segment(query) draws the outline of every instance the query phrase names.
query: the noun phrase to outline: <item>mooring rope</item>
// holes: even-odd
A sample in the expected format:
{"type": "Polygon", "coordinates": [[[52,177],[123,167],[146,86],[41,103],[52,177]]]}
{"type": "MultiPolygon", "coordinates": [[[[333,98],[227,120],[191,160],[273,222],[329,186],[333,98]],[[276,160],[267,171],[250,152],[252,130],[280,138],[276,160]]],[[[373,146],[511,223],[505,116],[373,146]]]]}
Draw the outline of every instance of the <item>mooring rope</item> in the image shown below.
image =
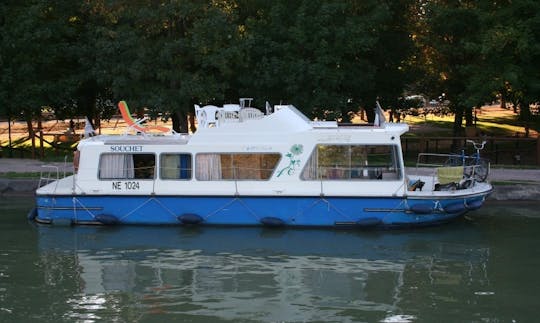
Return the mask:
{"type": "Polygon", "coordinates": [[[205,220],[215,215],[223,210],[237,201],[239,201],[242,206],[246,208],[249,212],[255,219],[260,220],[260,218],[252,209],[248,207],[245,203],[239,196],[235,196],[232,200],[229,201],[221,207],[203,217],[205,220]]]}
{"type": "Polygon", "coordinates": [[[75,220],[77,223],[78,219],[77,211],[77,207],[76,203],[77,203],[95,220],[96,219],[96,215],[91,212],[91,210],[86,207],[77,197],[73,197],[72,199],[73,205],[73,209],[75,217],[75,220]]]}
{"type": "Polygon", "coordinates": [[[331,209],[336,211],[338,214],[342,216],[347,220],[351,221],[352,219],[350,216],[344,213],[339,209],[336,207],[328,200],[322,195],[321,195],[319,199],[315,200],[314,202],[301,212],[297,215],[302,215],[314,207],[318,204],[322,202],[327,204],[329,210],[331,209]]]}

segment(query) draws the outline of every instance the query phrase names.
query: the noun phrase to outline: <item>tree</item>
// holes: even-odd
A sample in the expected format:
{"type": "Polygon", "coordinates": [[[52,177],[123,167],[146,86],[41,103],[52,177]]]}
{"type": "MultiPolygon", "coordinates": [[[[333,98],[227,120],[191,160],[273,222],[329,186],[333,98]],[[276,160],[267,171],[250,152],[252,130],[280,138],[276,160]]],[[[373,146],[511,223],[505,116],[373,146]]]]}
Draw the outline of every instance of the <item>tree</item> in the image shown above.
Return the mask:
{"type": "Polygon", "coordinates": [[[475,45],[479,41],[481,30],[479,12],[475,1],[432,1],[426,0],[418,8],[418,20],[415,38],[420,48],[421,60],[424,65],[425,78],[430,82],[424,82],[424,91],[428,93],[444,93],[446,98],[450,99],[450,109],[455,114],[453,130],[455,135],[461,135],[463,117],[467,116],[467,124],[472,125],[471,93],[467,91],[472,76],[471,72],[480,60],[475,45]]]}
{"type": "Polygon", "coordinates": [[[112,16],[99,30],[98,50],[103,56],[98,69],[106,71],[110,76],[111,88],[116,97],[125,99],[137,107],[148,107],[156,115],[160,112],[166,113],[173,118],[173,128],[179,132],[187,132],[186,115],[192,111],[194,103],[223,100],[229,90],[229,80],[235,72],[234,64],[241,59],[234,43],[237,37],[233,14],[228,7],[217,2],[208,3],[197,1],[169,1],[165,2],[147,1],[125,1],[106,7],[102,12],[112,16]]]}
{"type": "Polygon", "coordinates": [[[502,95],[505,100],[513,103],[514,111],[518,113],[518,119],[524,124],[526,136],[528,136],[530,123],[532,119],[530,104],[536,102],[540,99],[540,18],[537,14],[540,10],[540,2],[527,0],[517,0],[519,1],[485,2],[482,8],[482,26],[486,26],[477,48],[482,58],[477,68],[472,71],[471,83],[469,87],[469,92],[476,95],[475,100],[502,95]]]}
{"type": "Polygon", "coordinates": [[[472,125],[472,108],[482,105],[499,97],[504,101],[512,102],[527,130],[531,119],[530,103],[538,101],[540,92],[538,39],[540,30],[540,17],[536,14],[540,8],[539,2],[529,0],[507,1],[444,1],[427,0],[419,2],[415,29],[415,39],[419,49],[419,57],[425,73],[419,84],[423,90],[432,94],[445,93],[455,114],[454,127],[454,134],[459,136],[464,116],[467,126],[472,125]]]}
{"type": "Polygon", "coordinates": [[[62,93],[62,83],[58,81],[65,72],[63,65],[64,36],[56,18],[56,2],[34,0],[21,3],[16,1],[4,3],[1,10],[3,15],[2,20],[1,40],[2,56],[2,74],[0,80],[3,91],[2,98],[4,109],[9,115],[20,115],[27,121],[29,136],[32,140],[33,156],[35,155],[34,129],[32,121],[37,118],[39,128],[42,107],[52,105],[62,93]]]}
{"type": "MultiPolygon", "coordinates": [[[[2,81],[9,94],[5,99],[14,111],[21,111],[30,125],[33,118],[39,116],[42,106],[53,107],[60,116],[65,115],[71,117],[82,114],[99,119],[100,113],[95,111],[96,101],[100,94],[105,92],[98,82],[98,79],[94,70],[96,58],[95,43],[91,36],[93,32],[89,30],[93,25],[88,22],[93,15],[85,12],[86,8],[79,3],[60,1],[42,1],[36,0],[22,3],[16,2],[5,5],[6,28],[3,28],[2,46],[6,61],[2,81]]],[[[32,136],[32,126],[28,129],[32,136]]]]}
{"type": "Polygon", "coordinates": [[[324,119],[337,117],[346,120],[348,112],[357,109],[358,105],[373,107],[377,96],[397,97],[396,93],[401,93],[405,79],[401,67],[411,48],[411,42],[403,24],[394,24],[408,12],[403,10],[411,1],[388,2],[372,1],[357,2],[353,1],[274,1],[257,3],[256,10],[245,12],[240,1],[242,34],[247,59],[240,83],[245,92],[254,93],[275,102],[294,102],[309,115],[324,119]]]}

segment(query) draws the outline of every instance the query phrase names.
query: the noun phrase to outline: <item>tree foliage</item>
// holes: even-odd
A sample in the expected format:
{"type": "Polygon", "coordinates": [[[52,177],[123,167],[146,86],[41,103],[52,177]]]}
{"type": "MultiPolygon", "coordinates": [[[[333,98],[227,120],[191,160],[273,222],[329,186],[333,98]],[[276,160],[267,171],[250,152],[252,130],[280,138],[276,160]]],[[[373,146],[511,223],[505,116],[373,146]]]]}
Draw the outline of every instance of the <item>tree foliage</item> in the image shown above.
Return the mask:
{"type": "Polygon", "coordinates": [[[454,130],[455,134],[460,134],[462,120],[465,116],[467,126],[472,124],[472,108],[499,99],[507,100],[513,103],[515,108],[520,110],[521,119],[530,120],[530,104],[538,101],[540,97],[538,89],[540,80],[538,70],[539,64],[538,43],[540,19],[540,2],[529,0],[501,1],[465,1],[425,0],[420,2],[415,32],[418,36],[419,60],[422,64],[424,74],[420,79],[420,87],[433,95],[444,93],[450,101],[452,109],[455,114],[454,130]]]}
{"type": "Polygon", "coordinates": [[[454,130],[459,134],[463,117],[470,124],[472,108],[500,97],[513,103],[524,122],[531,119],[530,103],[538,102],[540,91],[539,63],[540,6],[535,0],[492,1],[411,0],[357,1],[351,0],[299,1],[225,0],[198,1],[110,0],[81,1],[41,0],[16,1],[8,0],[0,3],[0,109],[3,114],[24,115],[30,121],[46,106],[53,108],[58,117],[86,115],[98,122],[102,118],[109,118],[115,111],[115,102],[124,99],[137,109],[144,107],[154,116],[172,117],[175,131],[187,132],[186,116],[192,112],[193,104],[237,102],[239,97],[254,97],[259,107],[264,101],[293,103],[313,118],[346,120],[361,107],[373,118],[372,108],[378,99],[386,108],[402,109],[404,95],[422,93],[435,98],[444,92],[455,115],[454,130]]]}

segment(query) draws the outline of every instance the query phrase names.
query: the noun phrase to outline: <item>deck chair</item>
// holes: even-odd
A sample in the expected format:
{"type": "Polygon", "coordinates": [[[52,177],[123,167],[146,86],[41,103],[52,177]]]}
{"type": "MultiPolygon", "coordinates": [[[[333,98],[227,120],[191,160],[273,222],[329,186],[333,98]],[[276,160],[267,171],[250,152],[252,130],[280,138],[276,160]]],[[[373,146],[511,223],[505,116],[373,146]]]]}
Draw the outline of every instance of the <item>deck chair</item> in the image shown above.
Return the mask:
{"type": "Polygon", "coordinates": [[[213,105],[208,105],[201,107],[195,103],[195,113],[199,127],[203,128],[207,128],[211,126],[217,126],[217,113],[218,115],[220,110],[221,112],[223,109],[213,105]]]}
{"type": "Polygon", "coordinates": [[[437,168],[437,176],[438,180],[441,185],[452,183],[458,183],[462,180],[463,176],[463,167],[461,166],[457,166],[453,167],[441,167],[437,168]]]}
{"type": "Polygon", "coordinates": [[[239,104],[224,104],[223,106],[223,110],[226,111],[235,112],[239,112],[241,108],[239,104]]]}
{"type": "Polygon", "coordinates": [[[168,132],[172,131],[169,128],[160,126],[150,126],[152,125],[147,126],[140,124],[144,119],[140,120],[136,120],[132,117],[127,104],[125,101],[120,101],[118,104],[119,109],[124,120],[129,128],[135,129],[137,131],[145,133],[149,131],[156,130],[162,132],[168,132]]]}
{"type": "Polygon", "coordinates": [[[241,109],[239,115],[240,121],[250,120],[257,119],[264,117],[264,114],[259,110],[255,108],[243,108],[245,109],[241,109]]]}

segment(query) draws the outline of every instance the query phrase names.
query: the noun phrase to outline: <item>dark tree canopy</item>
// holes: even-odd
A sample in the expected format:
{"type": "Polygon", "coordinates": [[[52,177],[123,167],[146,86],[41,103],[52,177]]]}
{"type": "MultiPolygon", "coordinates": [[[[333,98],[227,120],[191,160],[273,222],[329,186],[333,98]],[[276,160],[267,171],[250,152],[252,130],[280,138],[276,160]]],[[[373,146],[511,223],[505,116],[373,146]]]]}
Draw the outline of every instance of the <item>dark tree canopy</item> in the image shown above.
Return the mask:
{"type": "Polygon", "coordinates": [[[498,1],[394,0],[324,0],[273,1],[249,0],[197,1],[105,0],[89,1],[30,0],[26,1],[3,1],[0,5],[0,113],[34,119],[44,107],[51,107],[58,117],[88,116],[97,122],[112,115],[119,100],[127,100],[134,109],[146,108],[154,118],[160,114],[171,117],[176,131],[187,131],[186,118],[195,104],[237,102],[239,97],[254,97],[258,107],[265,102],[294,104],[312,118],[348,120],[351,112],[364,108],[370,119],[376,100],[389,109],[402,108],[404,95],[422,93],[434,98],[444,92],[455,115],[455,132],[460,132],[463,117],[469,123],[473,107],[500,98],[512,103],[526,124],[536,112],[529,108],[540,96],[539,42],[540,28],[540,4],[532,0],[498,1]]]}

